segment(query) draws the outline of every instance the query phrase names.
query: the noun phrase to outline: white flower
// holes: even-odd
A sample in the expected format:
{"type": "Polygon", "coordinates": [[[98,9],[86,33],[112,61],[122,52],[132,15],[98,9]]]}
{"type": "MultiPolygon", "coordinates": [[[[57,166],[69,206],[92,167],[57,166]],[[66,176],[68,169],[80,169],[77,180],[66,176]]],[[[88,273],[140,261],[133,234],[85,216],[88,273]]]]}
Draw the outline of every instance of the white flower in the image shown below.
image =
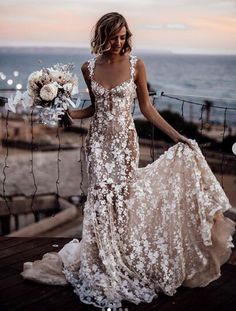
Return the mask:
{"type": "Polygon", "coordinates": [[[50,77],[51,77],[53,81],[57,81],[57,82],[61,80],[62,80],[63,76],[63,73],[57,70],[55,70],[51,68],[50,69],[50,77]]]}
{"type": "Polygon", "coordinates": [[[98,267],[97,266],[97,265],[94,264],[92,265],[92,269],[95,273],[98,267]]]}
{"type": "Polygon", "coordinates": [[[108,173],[111,173],[115,165],[114,163],[105,163],[105,168],[107,169],[108,173]]]}
{"type": "Polygon", "coordinates": [[[65,110],[68,108],[68,107],[65,101],[64,103],[63,101],[62,106],[65,110]]]}
{"type": "Polygon", "coordinates": [[[24,107],[25,108],[33,106],[34,101],[32,97],[28,95],[30,94],[26,91],[22,94],[22,103],[24,107]]]}
{"type": "Polygon", "coordinates": [[[13,98],[12,94],[9,99],[8,97],[8,101],[5,105],[5,109],[13,112],[16,113],[16,109],[18,105],[22,102],[22,93],[19,91],[17,91],[15,97],[13,98]]]}
{"type": "Polygon", "coordinates": [[[113,183],[113,179],[112,178],[108,178],[107,181],[108,184],[112,184],[113,183]]]}
{"type": "Polygon", "coordinates": [[[171,151],[173,150],[169,150],[169,152],[167,152],[166,157],[168,160],[172,160],[174,156],[173,152],[171,151]]]}
{"type": "Polygon", "coordinates": [[[67,83],[63,85],[63,89],[66,91],[70,92],[71,94],[73,87],[72,83],[67,83]]]}
{"type": "Polygon", "coordinates": [[[43,100],[48,101],[52,101],[57,95],[58,89],[56,85],[52,83],[50,83],[45,85],[41,88],[40,92],[40,96],[43,100]]]}
{"type": "Polygon", "coordinates": [[[38,71],[36,71],[30,74],[28,78],[28,82],[30,83],[34,83],[39,81],[41,79],[42,75],[42,70],[38,71]]]}
{"type": "Polygon", "coordinates": [[[14,99],[12,94],[9,99],[8,97],[8,102],[5,103],[5,109],[13,112],[16,113],[16,107],[14,103],[14,99]]]}
{"type": "Polygon", "coordinates": [[[140,271],[142,271],[143,267],[144,269],[144,264],[141,262],[139,262],[136,267],[138,267],[136,268],[140,271]]]}
{"type": "Polygon", "coordinates": [[[41,70],[32,72],[28,77],[27,90],[24,94],[17,93],[16,96],[11,96],[5,106],[6,110],[12,111],[16,113],[18,109],[23,107],[26,110],[33,106],[40,110],[38,112],[40,116],[40,122],[45,123],[43,124],[57,125],[59,120],[63,114],[63,110],[71,106],[71,107],[76,108],[76,104],[71,100],[71,96],[78,93],[78,78],[70,72],[73,67],[72,64],[65,65],[61,64],[57,64],[50,68],[42,68],[41,70]],[[52,101],[50,108],[47,102],[49,102],[52,101]]]}
{"type": "Polygon", "coordinates": [[[74,85],[72,89],[71,94],[72,95],[78,94],[79,91],[78,86],[79,85],[74,85]]]}
{"type": "Polygon", "coordinates": [[[70,105],[74,108],[76,108],[76,106],[73,101],[69,98],[66,99],[67,103],[69,103],[69,105],[70,105]]]}
{"type": "MultiPolygon", "coordinates": [[[[118,232],[119,234],[123,234],[124,233],[124,229],[122,228],[118,228],[118,232]]],[[[131,258],[132,253],[130,256],[131,258]]]]}

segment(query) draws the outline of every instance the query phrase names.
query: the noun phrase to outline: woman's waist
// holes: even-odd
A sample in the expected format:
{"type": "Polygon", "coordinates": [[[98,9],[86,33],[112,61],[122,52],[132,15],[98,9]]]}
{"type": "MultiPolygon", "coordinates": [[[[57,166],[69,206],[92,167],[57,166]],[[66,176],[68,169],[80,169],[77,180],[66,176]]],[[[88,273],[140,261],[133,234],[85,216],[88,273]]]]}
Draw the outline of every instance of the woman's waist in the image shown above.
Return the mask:
{"type": "Polygon", "coordinates": [[[90,129],[93,131],[97,131],[101,132],[106,133],[110,131],[115,132],[119,131],[120,132],[124,132],[130,130],[136,130],[134,122],[132,115],[128,118],[102,118],[103,119],[92,118],[90,125],[90,129]]]}
{"type": "Polygon", "coordinates": [[[132,123],[133,123],[133,118],[131,112],[122,113],[104,112],[96,111],[91,120],[91,123],[97,124],[101,123],[106,124],[115,124],[126,125],[132,123]]]}

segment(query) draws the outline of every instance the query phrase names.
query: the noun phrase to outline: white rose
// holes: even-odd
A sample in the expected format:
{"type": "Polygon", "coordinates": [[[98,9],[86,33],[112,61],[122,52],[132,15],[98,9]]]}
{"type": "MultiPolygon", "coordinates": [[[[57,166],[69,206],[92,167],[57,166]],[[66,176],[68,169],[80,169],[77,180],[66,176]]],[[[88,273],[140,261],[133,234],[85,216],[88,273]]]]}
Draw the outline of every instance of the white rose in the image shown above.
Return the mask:
{"type": "Polygon", "coordinates": [[[32,96],[30,96],[30,95],[27,91],[25,92],[24,92],[22,96],[23,98],[22,103],[25,108],[33,106],[34,102],[34,100],[32,96]]]}
{"type": "Polygon", "coordinates": [[[72,83],[67,83],[63,85],[64,90],[69,92],[70,94],[72,92],[73,88],[73,87],[72,83]]]}
{"type": "Polygon", "coordinates": [[[39,88],[37,84],[40,80],[42,75],[42,69],[41,71],[37,71],[30,74],[28,78],[28,83],[27,87],[28,91],[30,94],[31,95],[33,95],[35,91],[37,91],[39,88]]]}
{"type": "Polygon", "coordinates": [[[45,85],[41,88],[40,92],[40,96],[43,100],[47,101],[51,101],[57,96],[58,90],[57,86],[55,85],[56,84],[50,83],[45,85]]]}
{"type": "Polygon", "coordinates": [[[39,82],[42,76],[42,70],[38,71],[37,71],[30,74],[28,78],[28,82],[32,87],[35,83],[39,82]]]}
{"type": "Polygon", "coordinates": [[[64,78],[64,73],[57,70],[50,70],[50,76],[53,81],[59,82],[63,80],[64,78]]]}

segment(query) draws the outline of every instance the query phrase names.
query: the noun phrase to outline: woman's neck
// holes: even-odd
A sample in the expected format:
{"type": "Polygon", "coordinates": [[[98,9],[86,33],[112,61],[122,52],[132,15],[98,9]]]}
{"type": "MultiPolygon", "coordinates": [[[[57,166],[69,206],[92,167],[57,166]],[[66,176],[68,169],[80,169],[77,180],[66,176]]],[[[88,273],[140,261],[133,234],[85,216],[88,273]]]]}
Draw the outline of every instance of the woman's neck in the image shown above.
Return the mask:
{"type": "Polygon", "coordinates": [[[125,54],[124,56],[124,53],[123,55],[117,54],[107,52],[103,53],[100,57],[100,60],[108,64],[119,62],[123,59],[124,59],[125,54]]]}

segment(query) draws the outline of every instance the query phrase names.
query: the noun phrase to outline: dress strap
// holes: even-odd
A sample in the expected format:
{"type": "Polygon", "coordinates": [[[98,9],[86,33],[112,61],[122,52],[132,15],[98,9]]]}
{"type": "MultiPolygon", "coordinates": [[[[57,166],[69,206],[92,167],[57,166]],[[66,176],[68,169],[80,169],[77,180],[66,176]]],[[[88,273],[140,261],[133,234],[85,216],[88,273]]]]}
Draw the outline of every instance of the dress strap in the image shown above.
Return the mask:
{"type": "Polygon", "coordinates": [[[135,74],[135,66],[138,59],[137,56],[131,55],[130,56],[130,62],[131,64],[130,69],[131,79],[134,80],[135,74]]]}
{"type": "Polygon", "coordinates": [[[95,64],[96,58],[96,57],[93,58],[88,60],[88,67],[90,79],[93,79],[94,71],[95,64]]]}
{"type": "MultiPolygon", "coordinates": [[[[130,70],[131,78],[133,81],[135,74],[135,67],[137,60],[137,56],[130,55],[130,70]]],[[[93,58],[88,60],[88,67],[90,79],[93,79],[94,73],[95,64],[96,60],[96,57],[93,58]]]]}

